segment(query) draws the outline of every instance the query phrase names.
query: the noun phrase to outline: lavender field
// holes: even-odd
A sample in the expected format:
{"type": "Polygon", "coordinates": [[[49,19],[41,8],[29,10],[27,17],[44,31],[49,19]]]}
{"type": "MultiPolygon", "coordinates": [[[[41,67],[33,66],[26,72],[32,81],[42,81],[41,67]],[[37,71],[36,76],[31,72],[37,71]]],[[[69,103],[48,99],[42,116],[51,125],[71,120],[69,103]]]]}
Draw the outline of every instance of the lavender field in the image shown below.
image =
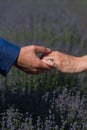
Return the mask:
{"type": "MultiPolygon", "coordinates": [[[[57,71],[53,69],[49,72],[46,72],[42,74],[37,75],[28,75],[12,66],[12,68],[7,77],[0,76],[0,130],[87,130],[87,74],[86,72],[79,74],[65,74],[57,71]]],[[[14,1],[9,0],[5,1],[6,0],[0,0],[0,36],[9,41],[21,47],[21,46],[34,44],[37,45],[42,45],[50,48],[56,50],[69,54],[77,56],[81,56],[87,54],[87,43],[86,10],[87,4],[86,0],[83,1],[79,0],[70,2],[69,0],[26,0],[12,0],[14,1]]]]}

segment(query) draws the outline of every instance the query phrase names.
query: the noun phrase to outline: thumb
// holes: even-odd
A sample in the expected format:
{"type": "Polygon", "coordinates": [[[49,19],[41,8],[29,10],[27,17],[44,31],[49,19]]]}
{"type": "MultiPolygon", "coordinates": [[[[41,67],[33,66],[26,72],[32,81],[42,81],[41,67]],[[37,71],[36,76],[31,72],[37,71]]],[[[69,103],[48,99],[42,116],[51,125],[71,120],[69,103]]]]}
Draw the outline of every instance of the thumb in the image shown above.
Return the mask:
{"type": "Polygon", "coordinates": [[[44,54],[47,54],[51,52],[51,49],[43,47],[44,46],[36,46],[35,50],[36,52],[40,52],[44,54]]]}
{"type": "Polygon", "coordinates": [[[43,59],[42,60],[43,62],[52,67],[56,66],[54,65],[56,64],[52,61],[47,60],[43,59]]]}

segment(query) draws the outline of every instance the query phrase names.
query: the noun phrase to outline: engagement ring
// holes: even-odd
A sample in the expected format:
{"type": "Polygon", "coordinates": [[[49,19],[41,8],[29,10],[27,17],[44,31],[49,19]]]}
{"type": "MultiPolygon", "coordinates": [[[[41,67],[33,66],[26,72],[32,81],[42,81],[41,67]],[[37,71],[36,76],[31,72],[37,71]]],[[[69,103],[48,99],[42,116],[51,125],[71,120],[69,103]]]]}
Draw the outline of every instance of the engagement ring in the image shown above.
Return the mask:
{"type": "Polygon", "coordinates": [[[49,61],[47,62],[53,62],[55,60],[51,58],[47,60],[49,61]]]}

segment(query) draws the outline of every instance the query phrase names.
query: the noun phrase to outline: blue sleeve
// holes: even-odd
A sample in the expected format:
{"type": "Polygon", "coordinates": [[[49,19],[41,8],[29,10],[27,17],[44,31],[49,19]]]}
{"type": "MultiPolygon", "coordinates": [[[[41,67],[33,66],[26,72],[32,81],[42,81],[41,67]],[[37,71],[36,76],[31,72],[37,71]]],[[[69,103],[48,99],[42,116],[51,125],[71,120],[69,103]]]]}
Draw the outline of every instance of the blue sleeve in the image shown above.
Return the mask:
{"type": "Polygon", "coordinates": [[[0,39],[0,74],[1,74],[5,76],[7,75],[10,69],[16,60],[19,54],[20,50],[21,49],[17,46],[12,44],[5,40],[1,38],[0,39]]]}

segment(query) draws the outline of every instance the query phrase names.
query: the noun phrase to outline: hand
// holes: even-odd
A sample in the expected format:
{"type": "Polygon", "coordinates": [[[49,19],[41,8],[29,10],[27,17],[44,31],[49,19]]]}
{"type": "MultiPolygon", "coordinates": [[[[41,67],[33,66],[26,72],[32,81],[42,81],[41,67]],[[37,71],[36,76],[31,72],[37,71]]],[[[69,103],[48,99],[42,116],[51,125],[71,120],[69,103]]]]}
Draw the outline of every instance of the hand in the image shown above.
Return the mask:
{"type": "Polygon", "coordinates": [[[56,51],[54,51],[49,54],[44,56],[42,60],[44,61],[44,62],[49,64],[49,59],[53,59],[54,65],[55,68],[60,71],[66,73],[77,73],[82,72],[87,70],[87,56],[79,57],[72,56],[56,51]]]}
{"type": "Polygon", "coordinates": [[[45,63],[42,61],[41,60],[37,55],[38,51],[39,52],[43,54],[48,54],[52,51],[51,50],[41,46],[36,46],[32,45],[30,46],[22,47],[20,51],[19,55],[16,62],[15,61],[15,66],[20,69],[29,74],[36,74],[40,72],[50,70],[52,67],[52,65],[49,66],[47,63],[45,63]]]}

